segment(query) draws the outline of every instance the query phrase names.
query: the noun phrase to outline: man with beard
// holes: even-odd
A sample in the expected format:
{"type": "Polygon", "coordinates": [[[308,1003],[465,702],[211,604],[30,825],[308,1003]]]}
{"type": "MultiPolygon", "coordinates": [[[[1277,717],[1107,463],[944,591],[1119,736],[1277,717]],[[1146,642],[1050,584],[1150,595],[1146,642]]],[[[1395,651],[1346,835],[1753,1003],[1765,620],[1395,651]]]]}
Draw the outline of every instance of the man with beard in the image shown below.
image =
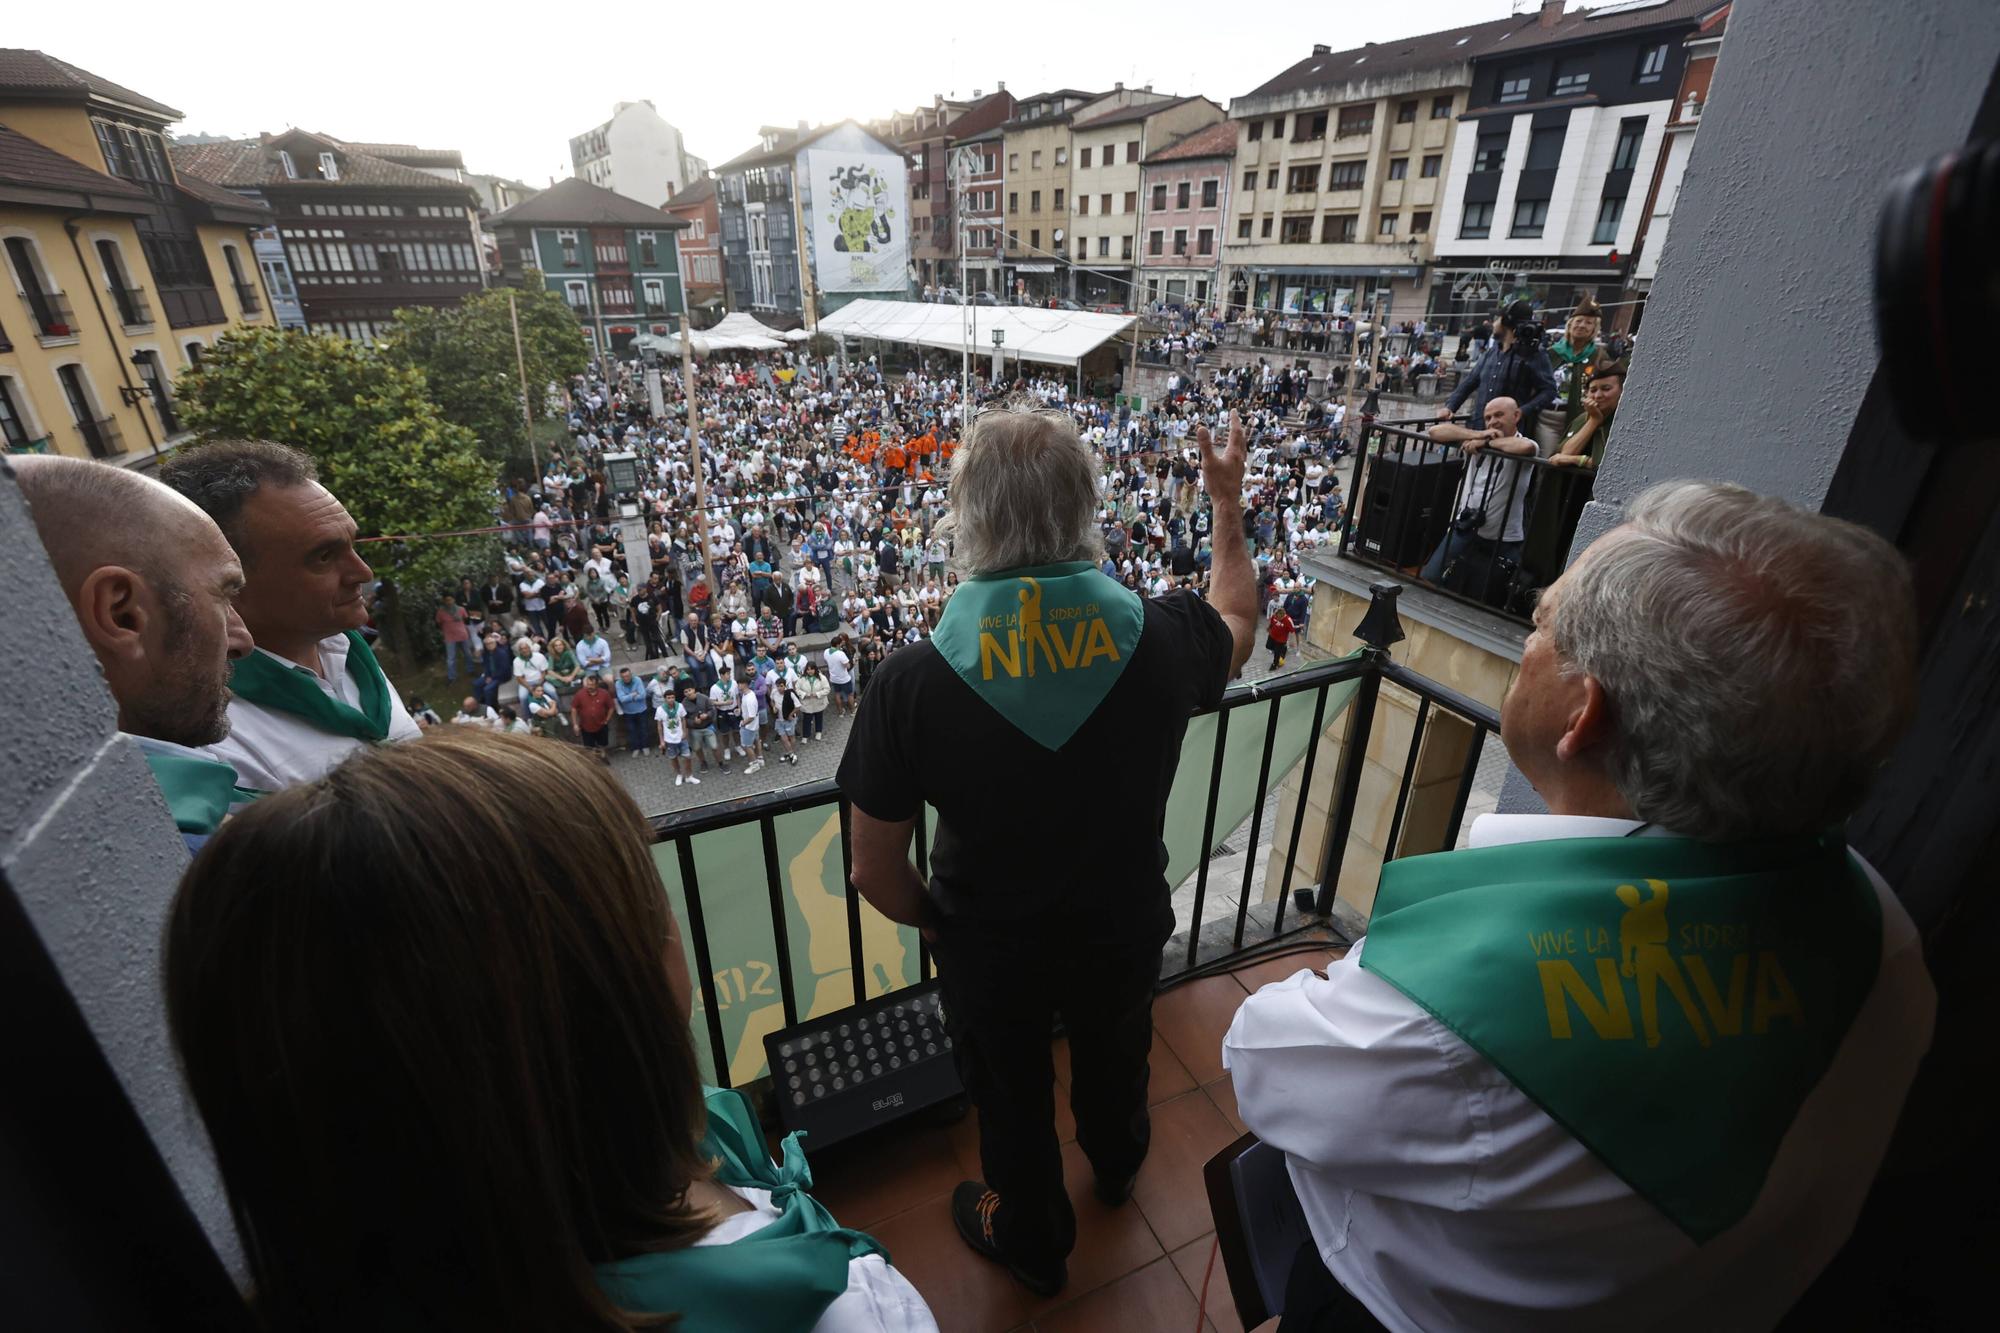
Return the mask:
{"type": "Polygon", "coordinates": [[[207,754],[234,767],[244,785],[268,792],[317,777],[363,745],[416,738],[422,733],[384,675],[360,629],[366,622],[373,572],[354,547],[357,525],[337,499],[319,484],[313,459],[290,446],[263,441],[219,441],[179,453],[162,470],[160,478],[208,513],[241,560],[246,581],[236,606],[257,644],[230,672],[229,735],[209,745],[207,754]]]}
{"type": "Polygon", "coordinates": [[[252,652],[252,639],[234,604],[245,583],[240,563],[216,525],[194,505],[155,481],[107,464],[55,457],[22,457],[9,460],[52,565],[117,704],[119,728],[137,739],[191,852],[244,797],[233,769],[197,752],[227,735],[230,662],[252,652]]]}

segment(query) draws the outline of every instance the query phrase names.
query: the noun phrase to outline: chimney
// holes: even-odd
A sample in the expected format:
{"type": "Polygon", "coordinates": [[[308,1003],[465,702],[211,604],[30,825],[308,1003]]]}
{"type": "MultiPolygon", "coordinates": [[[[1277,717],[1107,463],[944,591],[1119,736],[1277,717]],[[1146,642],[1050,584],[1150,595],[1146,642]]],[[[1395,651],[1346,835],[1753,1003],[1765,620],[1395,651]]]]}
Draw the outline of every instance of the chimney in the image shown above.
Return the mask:
{"type": "Polygon", "coordinates": [[[1325,56],[1330,54],[1330,45],[1322,43],[1315,43],[1312,49],[1313,56],[1325,56]]]}
{"type": "Polygon", "coordinates": [[[1005,80],[997,81],[996,90],[999,92],[1005,92],[1006,90],[1005,80]]]}
{"type": "Polygon", "coordinates": [[[797,131],[802,134],[809,130],[809,121],[800,118],[797,122],[797,131]]]}
{"type": "Polygon", "coordinates": [[[982,90],[975,87],[972,94],[973,100],[978,101],[982,96],[982,90]]]}
{"type": "Polygon", "coordinates": [[[1564,15],[1565,0],[1543,0],[1537,22],[1539,27],[1546,30],[1555,28],[1564,15]]]}

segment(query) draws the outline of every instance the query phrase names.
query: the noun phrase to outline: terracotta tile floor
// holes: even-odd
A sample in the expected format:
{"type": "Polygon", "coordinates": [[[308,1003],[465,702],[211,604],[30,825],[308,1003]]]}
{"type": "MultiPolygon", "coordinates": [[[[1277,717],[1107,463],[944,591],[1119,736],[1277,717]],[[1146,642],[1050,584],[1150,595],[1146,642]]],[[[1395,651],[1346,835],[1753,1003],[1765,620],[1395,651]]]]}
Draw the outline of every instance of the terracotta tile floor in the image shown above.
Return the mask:
{"type": "Polygon", "coordinates": [[[1066,1041],[1054,1042],[1057,1114],[1067,1186],[1078,1217],[1078,1244],[1069,1261],[1069,1283],[1055,1298],[1040,1300],[969,1249],[957,1234],[949,1214],[949,1192],[961,1180],[979,1176],[976,1112],[950,1125],[903,1124],[871,1140],[840,1146],[814,1159],[815,1193],[844,1225],[869,1231],[889,1249],[894,1263],[924,1294],[945,1333],[1007,1333],[1008,1329],[1049,1332],[1242,1333],[1219,1257],[1208,1272],[1214,1237],[1201,1172],[1207,1159],[1243,1132],[1232,1087],[1220,1063],[1220,1041],[1245,994],[1340,953],[1327,945],[1318,950],[1269,960],[1230,973],[1176,986],[1156,1000],[1151,1064],[1152,1146],[1128,1205],[1110,1210],[1094,1199],[1089,1165],[1076,1145],[1066,1090],[1071,1071],[1066,1041]],[[1198,1303],[1206,1272],[1207,1306],[1198,1303]]]}

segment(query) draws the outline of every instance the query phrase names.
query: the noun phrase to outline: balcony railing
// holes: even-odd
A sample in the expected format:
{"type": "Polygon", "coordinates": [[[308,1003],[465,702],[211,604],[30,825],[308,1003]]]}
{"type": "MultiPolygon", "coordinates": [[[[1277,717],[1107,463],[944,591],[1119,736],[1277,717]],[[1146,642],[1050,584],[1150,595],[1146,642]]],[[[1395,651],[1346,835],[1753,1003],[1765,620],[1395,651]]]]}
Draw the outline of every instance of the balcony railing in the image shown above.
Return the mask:
{"type": "Polygon", "coordinates": [[[239,282],[234,285],[241,310],[246,317],[262,313],[262,304],[257,287],[253,283],[239,282]]]}
{"type": "Polygon", "coordinates": [[[122,325],[128,328],[150,325],[153,321],[152,308],[141,288],[115,285],[107,286],[107,291],[111,296],[122,325]]]}
{"type": "Polygon", "coordinates": [[[76,327],[73,314],[62,292],[31,287],[21,293],[22,301],[27,308],[39,336],[43,339],[64,338],[76,335],[76,327]]]}
{"type": "Polygon", "coordinates": [[[78,429],[83,438],[91,457],[101,459],[116,456],[124,451],[121,431],[115,419],[107,416],[99,419],[86,419],[78,422],[78,429]]]}
{"type": "MultiPolygon", "coordinates": [[[[1169,874],[1178,860],[1192,880],[1192,907],[1167,949],[1161,984],[1241,963],[1299,933],[1326,928],[1355,814],[1377,696],[1384,679],[1417,696],[1418,714],[1386,845],[1395,848],[1404,831],[1421,746],[1440,716],[1455,717],[1472,739],[1438,846],[1402,847],[1403,855],[1455,846],[1483,741],[1499,727],[1493,710],[1389,662],[1385,649],[1401,634],[1394,617],[1394,585],[1384,583],[1367,623],[1371,643],[1353,655],[1229,689],[1216,709],[1193,716],[1168,810],[1169,874]],[[1242,882],[1233,911],[1204,920],[1218,843],[1247,819],[1242,882]],[[1291,893],[1310,810],[1329,810],[1308,886],[1291,893]],[[1264,807],[1274,785],[1292,782],[1288,827],[1264,828],[1264,807]],[[1320,737],[1344,724],[1339,761],[1320,766],[1320,737]],[[1255,903],[1250,887],[1262,853],[1271,888],[1255,903]]],[[[655,860],[683,926],[700,997],[695,1029],[720,1087],[755,1082],[767,1074],[761,1034],[929,981],[933,968],[927,945],[918,932],[889,923],[860,897],[851,880],[850,807],[835,781],[818,781],[654,819],[655,860]]],[[[913,859],[926,879],[934,814],[916,822],[913,859]]]]}
{"type": "Polygon", "coordinates": [[[1591,497],[1594,470],[1586,466],[1558,466],[1542,458],[1465,453],[1460,445],[1432,442],[1425,431],[1435,422],[1391,422],[1366,420],[1354,458],[1347,513],[1339,548],[1342,554],[1411,578],[1448,595],[1527,624],[1538,593],[1561,573],[1583,507],[1591,497]]]}

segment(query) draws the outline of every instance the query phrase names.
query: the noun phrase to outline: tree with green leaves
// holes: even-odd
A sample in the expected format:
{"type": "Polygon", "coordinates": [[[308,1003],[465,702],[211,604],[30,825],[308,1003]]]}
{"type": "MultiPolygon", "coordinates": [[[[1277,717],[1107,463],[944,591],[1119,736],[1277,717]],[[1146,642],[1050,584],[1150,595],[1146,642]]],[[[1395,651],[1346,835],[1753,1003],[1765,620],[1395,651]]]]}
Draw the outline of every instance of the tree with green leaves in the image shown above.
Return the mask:
{"type": "MultiPolygon", "coordinates": [[[[225,334],[175,386],[187,424],[204,438],[266,439],[294,445],[317,460],[323,482],[353,516],[362,537],[412,536],[492,526],[497,502],[497,464],[481,453],[472,430],[446,419],[432,399],[423,373],[339,337],[249,326],[225,334]]],[[[391,614],[380,626],[402,648],[429,644],[431,597],[465,574],[480,575],[498,566],[497,544],[491,537],[370,542],[363,555],[392,587],[391,614]]]]}
{"type": "Polygon", "coordinates": [[[509,296],[514,296],[519,317],[522,356],[537,418],[544,412],[543,391],[551,381],[563,385],[586,368],[589,351],[573,313],[560,296],[545,289],[540,272],[527,270],[524,290],[493,289],[468,298],[456,309],[410,308],[398,311],[382,347],[391,363],[423,372],[430,397],[447,420],[471,429],[486,456],[515,476],[524,473],[531,453],[522,415],[520,365],[517,361],[509,296]]]}

